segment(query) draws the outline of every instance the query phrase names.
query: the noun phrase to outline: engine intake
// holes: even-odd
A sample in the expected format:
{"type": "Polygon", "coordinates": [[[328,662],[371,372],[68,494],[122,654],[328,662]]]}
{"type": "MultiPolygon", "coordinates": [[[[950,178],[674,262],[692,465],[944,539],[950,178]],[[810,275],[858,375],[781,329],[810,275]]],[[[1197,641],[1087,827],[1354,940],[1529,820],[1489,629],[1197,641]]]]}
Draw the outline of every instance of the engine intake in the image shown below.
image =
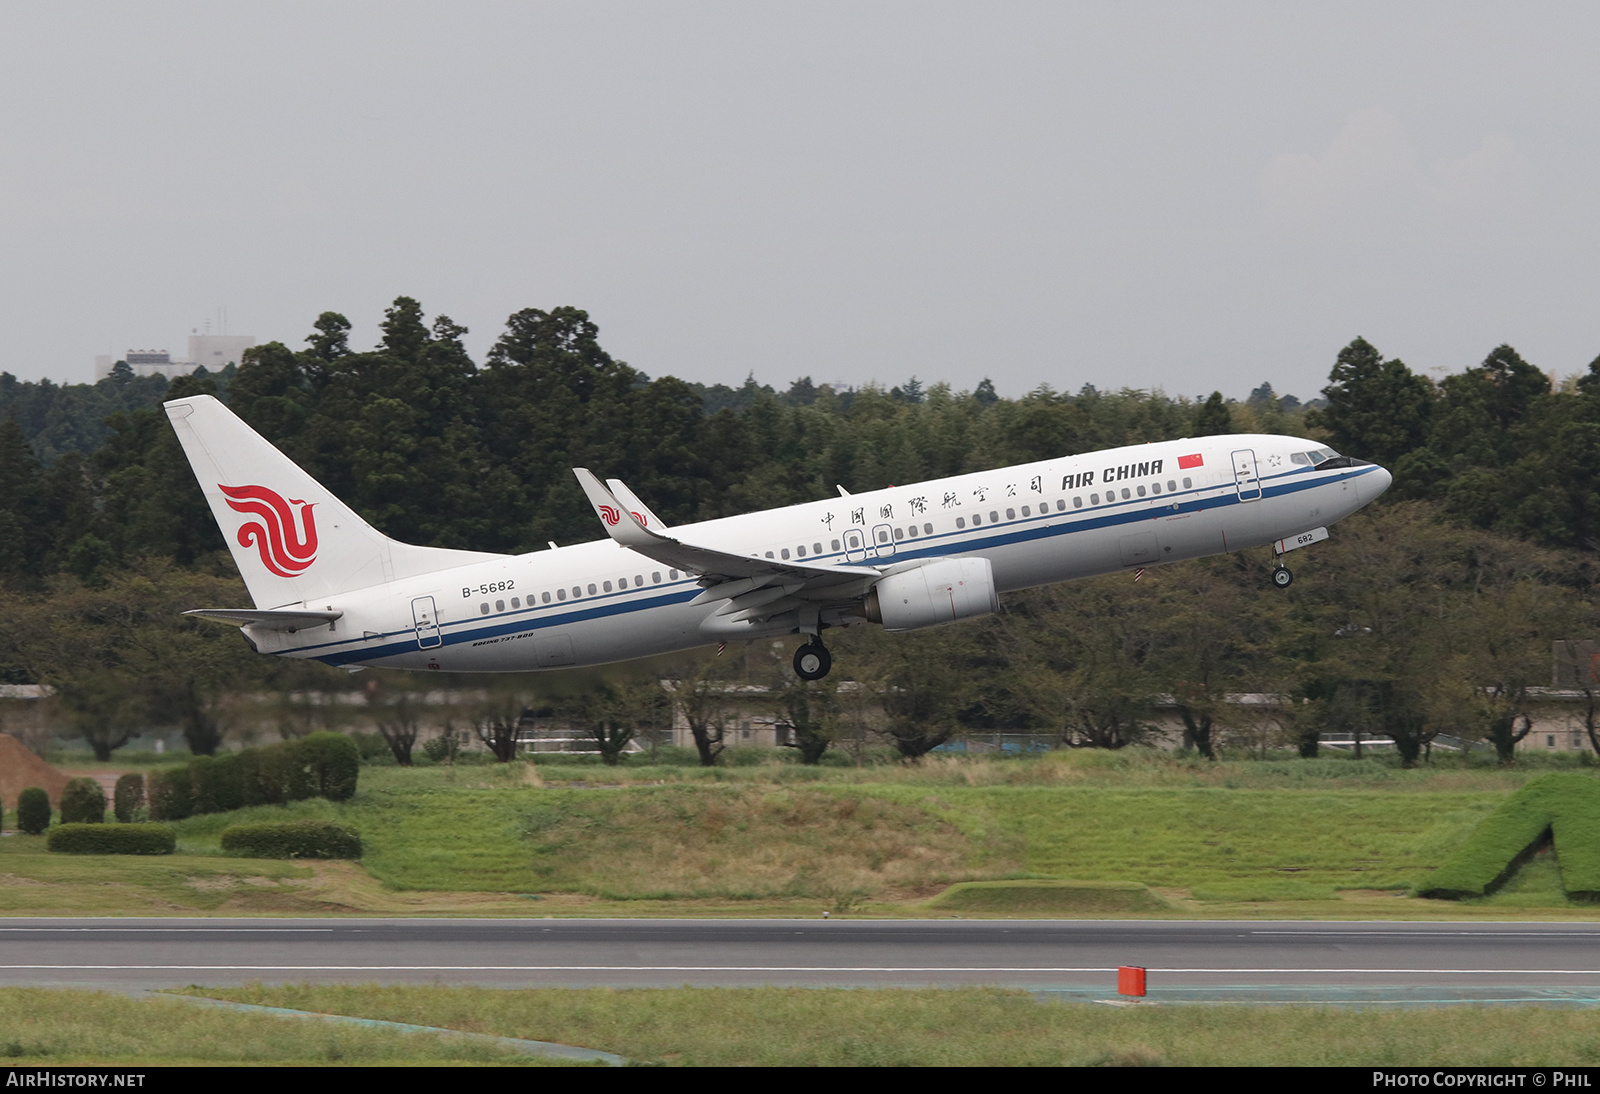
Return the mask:
{"type": "Polygon", "coordinates": [[[908,631],[995,613],[1000,609],[990,561],[980,556],[937,560],[917,568],[892,574],[876,584],[865,597],[866,617],[890,631],[908,631]]]}

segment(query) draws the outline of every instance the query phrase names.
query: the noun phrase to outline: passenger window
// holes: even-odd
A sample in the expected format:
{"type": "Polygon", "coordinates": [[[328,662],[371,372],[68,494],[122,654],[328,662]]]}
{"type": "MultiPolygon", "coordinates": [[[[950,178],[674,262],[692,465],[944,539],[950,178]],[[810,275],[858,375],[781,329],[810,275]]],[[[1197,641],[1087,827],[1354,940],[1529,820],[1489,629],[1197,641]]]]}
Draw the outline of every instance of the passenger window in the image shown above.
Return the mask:
{"type": "Polygon", "coordinates": [[[660,583],[662,579],[660,572],[652,572],[652,583],[660,583]]]}
{"type": "Polygon", "coordinates": [[[813,553],[819,555],[823,553],[823,549],[821,543],[813,543],[813,553]]]}
{"type": "Polygon", "coordinates": [[[1098,505],[1100,502],[1100,496],[1096,493],[1091,493],[1090,498],[1090,505],[1098,505]]]}
{"type": "MultiPolygon", "coordinates": [[[[676,580],[679,575],[678,571],[675,569],[670,569],[669,572],[669,578],[672,580],[676,580]]],[[[769,552],[768,557],[771,557],[769,552]]]]}
{"type": "Polygon", "coordinates": [[[773,559],[775,557],[772,551],[765,552],[765,557],[769,559],[773,559]]]}
{"type": "Polygon", "coordinates": [[[877,541],[880,543],[889,543],[889,533],[885,530],[881,529],[877,531],[877,541]]]}
{"type": "Polygon", "coordinates": [[[550,593],[548,591],[541,593],[541,601],[546,604],[551,603],[552,598],[550,593]]]}
{"type": "Polygon", "coordinates": [[[802,558],[807,557],[807,551],[805,545],[798,545],[796,549],[797,551],[798,557],[802,558]]]}
{"type": "Polygon", "coordinates": [[[780,550],[781,557],[783,560],[787,560],[791,557],[789,549],[785,548],[780,550]]]}
{"type": "Polygon", "coordinates": [[[502,613],[505,609],[505,604],[503,600],[497,600],[495,603],[495,610],[502,613]]]}
{"type": "Polygon", "coordinates": [[[979,527],[982,523],[982,519],[980,514],[974,514],[972,521],[974,527],[979,527]]]}
{"type": "Polygon", "coordinates": [[[589,596],[596,595],[597,589],[595,584],[591,583],[587,587],[589,596]]]}
{"type": "Polygon", "coordinates": [[[520,608],[520,599],[516,597],[513,597],[511,602],[513,610],[520,608]]]}
{"type": "Polygon", "coordinates": [[[1128,500],[1130,497],[1130,492],[1129,488],[1121,488],[1121,496],[1123,500],[1128,500]]]}
{"type": "Polygon", "coordinates": [[[965,519],[961,517],[956,517],[956,525],[957,529],[964,529],[966,525],[965,519]]]}
{"type": "Polygon", "coordinates": [[[1167,488],[1168,492],[1175,492],[1177,488],[1175,481],[1169,480],[1167,484],[1167,488]]]}
{"type": "Polygon", "coordinates": [[[1136,489],[1137,494],[1140,498],[1146,496],[1146,489],[1144,485],[1139,485],[1136,489]]]}
{"type": "Polygon", "coordinates": [[[840,541],[836,539],[831,541],[831,547],[832,551],[837,552],[840,550],[840,541]]]}
{"type": "Polygon", "coordinates": [[[1009,508],[1006,511],[1006,520],[1016,520],[1016,510],[1009,508]]]}
{"type": "Polygon", "coordinates": [[[932,535],[934,531],[932,523],[925,523],[923,527],[924,529],[924,533],[928,535],[932,535]]]}
{"type": "Polygon", "coordinates": [[[563,588],[557,590],[556,596],[559,601],[565,601],[567,598],[567,591],[563,588]]]}
{"type": "Polygon", "coordinates": [[[1025,505],[1022,508],[1022,514],[1025,518],[1031,516],[1031,510],[1029,506],[1025,505]]]}
{"type": "Polygon", "coordinates": [[[1192,479],[1189,477],[1184,477],[1182,481],[1184,489],[1192,489],[1192,479]]]}
{"type": "Polygon", "coordinates": [[[894,530],[894,538],[898,541],[904,539],[904,530],[896,527],[894,530]]]}
{"type": "Polygon", "coordinates": [[[635,587],[641,587],[645,584],[642,575],[635,575],[634,582],[635,587]]]}
{"type": "Polygon", "coordinates": [[[480,607],[480,615],[486,615],[489,613],[490,607],[488,603],[483,603],[480,607]]]}
{"type": "Polygon", "coordinates": [[[1152,494],[1159,495],[1162,489],[1160,482],[1156,482],[1151,485],[1152,494]]]}
{"type": "Polygon", "coordinates": [[[1083,505],[1083,500],[1081,496],[1075,496],[1073,500],[1074,508],[1081,508],[1083,505]]]}
{"type": "Polygon", "coordinates": [[[992,511],[989,515],[989,519],[991,523],[997,523],[999,519],[997,511],[992,511]]]}

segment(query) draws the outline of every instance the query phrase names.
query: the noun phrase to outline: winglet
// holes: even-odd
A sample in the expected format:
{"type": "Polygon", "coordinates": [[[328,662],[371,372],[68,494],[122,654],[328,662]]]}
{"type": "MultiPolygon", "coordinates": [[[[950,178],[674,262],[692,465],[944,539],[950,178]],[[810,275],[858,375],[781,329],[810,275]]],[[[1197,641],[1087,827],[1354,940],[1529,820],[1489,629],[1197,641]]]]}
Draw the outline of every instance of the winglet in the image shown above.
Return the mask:
{"type": "Polygon", "coordinates": [[[659,541],[661,537],[647,531],[633,515],[600,481],[588,468],[572,468],[574,473],[601,521],[609,537],[624,546],[633,547],[645,546],[659,541]]]}
{"type": "Polygon", "coordinates": [[[632,515],[646,528],[659,532],[665,532],[666,526],[620,479],[606,479],[606,484],[615,497],[627,506],[632,515]]]}

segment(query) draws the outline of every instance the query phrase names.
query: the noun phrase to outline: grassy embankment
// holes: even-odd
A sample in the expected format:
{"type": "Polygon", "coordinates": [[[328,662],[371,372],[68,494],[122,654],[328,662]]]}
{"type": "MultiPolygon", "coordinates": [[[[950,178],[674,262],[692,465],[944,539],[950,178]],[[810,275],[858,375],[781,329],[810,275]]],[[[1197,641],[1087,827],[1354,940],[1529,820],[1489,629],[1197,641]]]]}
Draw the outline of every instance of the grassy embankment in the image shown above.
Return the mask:
{"type": "MultiPolygon", "coordinates": [[[[1037,1001],[1024,992],[995,989],[566,989],[506,990],[440,987],[304,986],[189,989],[193,995],[575,1045],[618,1053],[633,1061],[682,1065],[1077,1065],[1592,1066],[1600,1061],[1600,1012],[1532,1007],[1460,1007],[1392,1010],[1305,1007],[1184,1006],[1125,1008],[1037,1001]]],[[[454,1042],[433,1035],[367,1030],[196,1008],[181,1001],[73,991],[0,988],[0,1063],[19,1065],[289,1064],[526,1063],[489,1045],[454,1042]]]]}
{"type": "Polygon", "coordinates": [[[0,914],[278,913],[815,915],[824,910],[876,915],[1027,914],[1445,918],[1467,916],[1577,917],[1594,910],[1565,900],[1556,873],[1535,866],[1496,896],[1468,902],[1423,901],[1409,896],[1511,792],[1542,769],[1463,768],[1458,761],[1407,772],[1377,760],[1205,762],[1131,751],[1123,753],[1061,753],[1013,759],[935,758],[921,765],[809,768],[777,762],[712,769],[640,765],[617,768],[572,764],[364,768],[357,796],[347,803],[305,802],[179,822],[179,855],[156,859],[51,856],[30,836],[0,839],[0,914]],[[285,817],[335,818],[361,830],[368,852],[360,865],[225,859],[219,847],[221,829],[237,821],[285,817]],[[1006,878],[1042,878],[1147,885],[1154,897],[1130,902],[1071,894],[1054,905],[1032,892],[1014,907],[972,898],[958,908],[927,902],[951,883],[1006,878]]]}

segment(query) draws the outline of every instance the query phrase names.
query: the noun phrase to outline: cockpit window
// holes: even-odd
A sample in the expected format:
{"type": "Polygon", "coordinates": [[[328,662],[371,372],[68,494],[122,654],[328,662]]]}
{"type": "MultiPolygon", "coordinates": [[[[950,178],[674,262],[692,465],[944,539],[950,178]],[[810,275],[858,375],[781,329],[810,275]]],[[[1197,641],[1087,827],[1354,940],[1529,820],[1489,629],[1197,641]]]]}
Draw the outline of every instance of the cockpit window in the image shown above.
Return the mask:
{"type": "Polygon", "coordinates": [[[1315,466],[1329,459],[1336,458],[1339,454],[1331,448],[1322,448],[1305,452],[1292,454],[1290,458],[1293,464],[1304,466],[1315,466]]]}

